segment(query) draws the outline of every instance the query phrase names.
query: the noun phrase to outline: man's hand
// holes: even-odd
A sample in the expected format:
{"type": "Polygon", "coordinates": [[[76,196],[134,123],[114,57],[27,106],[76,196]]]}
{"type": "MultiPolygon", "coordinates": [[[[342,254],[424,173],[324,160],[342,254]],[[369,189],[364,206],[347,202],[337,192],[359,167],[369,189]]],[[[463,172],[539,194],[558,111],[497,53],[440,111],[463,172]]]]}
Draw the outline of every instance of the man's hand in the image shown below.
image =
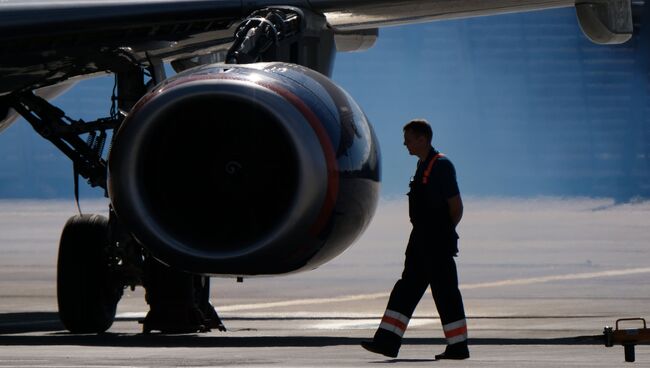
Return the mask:
{"type": "Polygon", "coordinates": [[[449,210],[450,217],[454,226],[456,226],[460,221],[462,217],[463,213],[463,205],[462,200],[460,194],[455,196],[447,199],[449,210]]]}

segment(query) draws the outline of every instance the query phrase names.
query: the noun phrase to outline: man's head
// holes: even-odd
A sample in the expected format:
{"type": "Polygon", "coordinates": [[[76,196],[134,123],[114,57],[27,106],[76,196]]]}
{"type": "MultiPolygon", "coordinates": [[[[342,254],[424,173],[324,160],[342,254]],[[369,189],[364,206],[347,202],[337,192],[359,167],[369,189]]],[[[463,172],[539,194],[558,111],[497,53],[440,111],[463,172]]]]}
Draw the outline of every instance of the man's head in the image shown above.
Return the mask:
{"type": "Polygon", "coordinates": [[[425,119],[415,119],[406,124],[403,129],[404,133],[404,143],[410,154],[423,158],[428,154],[431,147],[432,135],[432,131],[431,127],[425,119]]]}

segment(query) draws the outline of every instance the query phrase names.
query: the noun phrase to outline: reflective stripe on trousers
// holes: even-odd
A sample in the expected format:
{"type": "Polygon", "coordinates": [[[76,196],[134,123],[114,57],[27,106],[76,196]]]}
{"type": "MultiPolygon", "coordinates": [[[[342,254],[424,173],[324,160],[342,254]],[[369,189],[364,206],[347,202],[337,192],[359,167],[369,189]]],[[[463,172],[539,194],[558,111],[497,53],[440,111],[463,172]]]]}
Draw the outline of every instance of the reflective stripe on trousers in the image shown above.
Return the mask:
{"type": "Polygon", "coordinates": [[[445,336],[449,345],[461,342],[466,341],[468,337],[466,321],[465,318],[457,321],[443,325],[443,328],[445,336]]]}
{"type": "Polygon", "coordinates": [[[410,318],[398,312],[387,309],[383,317],[379,328],[389,331],[401,337],[402,337],[405,332],[409,322],[410,318]]]}

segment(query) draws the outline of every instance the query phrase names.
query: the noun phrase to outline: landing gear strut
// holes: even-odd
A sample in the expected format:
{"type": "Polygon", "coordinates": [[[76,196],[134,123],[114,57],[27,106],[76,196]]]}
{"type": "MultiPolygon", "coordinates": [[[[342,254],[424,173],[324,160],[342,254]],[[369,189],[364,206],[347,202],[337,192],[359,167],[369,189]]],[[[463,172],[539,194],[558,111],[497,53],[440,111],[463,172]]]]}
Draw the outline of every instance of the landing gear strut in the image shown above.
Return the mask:
{"type": "Polygon", "coordinates": [[[210,286],[209,277],[189,274],[169,268],[151,257],[145,263],[147,279],[145,279],[146,299],[151,308],[145,319],[141,321],[144,333],[149,333],[153,331],[158,331],[169,334],[203,332],[208,332],[215,328],[222,332],[227,330],[209,300],[210,286]]]}
{"type": "MultiPolygon", "coordinates": [[[[111,208],[109,218],[97,215],[80,215],[71,217],[64,227],[60,242],[57,272],[57,287],[59,314],[64,326],[72,333],[102,333],[111,327],[115,318],[117,304],[122,296],[124,287],[142,285],[146,290],[146,298],[151,310],[143,322],[143,332],[159,331],[169,333],[205,332],[214,328],[225,331],[224,326],[209,300],[209,278],[185,273],[168,268],[154,259],[120,222],[111,208]]],[[[107,132],[119,127],[125,115],[122,111],[129,111],[146,91],[143,72],[140,66],[132,66],[117,73],[117,95],[112,99],[118,106],[113,106],[110,117],[90,122],[70,119],[62,110],[29,91],[12,96],[10,105],[25,118],[40,135],[50,141],[73,162],[75,174],[75,197],[78,197],[78,176],[85,178],[92,187],[101,187],[106,194],[107,184],[107,162],[104,157],[104,147],[108,137],[107,132]]]]}

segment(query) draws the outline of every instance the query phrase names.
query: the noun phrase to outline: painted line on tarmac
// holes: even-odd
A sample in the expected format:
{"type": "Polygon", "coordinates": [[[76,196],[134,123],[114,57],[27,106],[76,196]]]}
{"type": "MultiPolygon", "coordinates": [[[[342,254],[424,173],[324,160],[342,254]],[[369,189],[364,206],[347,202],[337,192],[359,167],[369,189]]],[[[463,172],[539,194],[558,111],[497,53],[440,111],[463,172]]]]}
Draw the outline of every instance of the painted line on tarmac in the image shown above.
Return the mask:
{"type": "Polygon", "coordinates": [[[495,287],[523,285],[536,284],[557,281],[566,281],[592,279],[597,278],[612,277],[632,275],[650,273],[650,268],[635,268],[633,269],[613,270],[588,273],[580,273],[560,275],[516,279],[504,280],[492,282],[462,285],[460,287],[461,290],[468,290],[495,287]]]}
{"type": "MultiPolygon", "coordinates": [[[[650,273],[650,267],[646,268],[637,268],[631,269],[615,270],[587,273],[580,273],[516,279],[510,279],[492,282],[465,284],[460,286],[460,290],[469,290],[487,288],[526,285],[558,281],[563,281],[580,280],[641,274],[650,273]]],[[[385,293],[362,294],[328,298],[303,299],[263,303],[232,305],[217,308],[219,312],[247,311],[279,307],[284,307],[321,304],[380,299],[389,297],[389,293],[385,293]]]]}
{"type": "MultiPolygon", "coordinates": [[[[548,283],[546,282],[581,280],[644,274],[650,273],[650,267],[645,268],[638,268],[585,273],[579,273],[526,278],[514,279],[509,279],[491,282],[468,284],[464,284],[460,286],[460,290],[469,290],[498,287],[502,287],[548,283]]],[[[388,292],[352,295],[338,297],[301,299],[273,302],[234,305],[217,307],[218,312],[236,312],[257,310],[284,307],[313,305],[357,301],[381,299],[390,297],[388,292]]],[[[142,317],[143,313],[123,313],[116,316],[119,318],[142,317]]]]}
{"type": "Polygon", "coordinates": [[[219,307],[217,308],[219,312],[223,312],[242,311],[264,309],[278,307],[303,306],[306,305],[314,305],[326,303],[332,303],[378,299],[388,297],[389,293],[381,292],[383,293],[365,294],[326,298],[319,298],[303,299],[275,302],[248,304],[235,305],[219,307]]]}

